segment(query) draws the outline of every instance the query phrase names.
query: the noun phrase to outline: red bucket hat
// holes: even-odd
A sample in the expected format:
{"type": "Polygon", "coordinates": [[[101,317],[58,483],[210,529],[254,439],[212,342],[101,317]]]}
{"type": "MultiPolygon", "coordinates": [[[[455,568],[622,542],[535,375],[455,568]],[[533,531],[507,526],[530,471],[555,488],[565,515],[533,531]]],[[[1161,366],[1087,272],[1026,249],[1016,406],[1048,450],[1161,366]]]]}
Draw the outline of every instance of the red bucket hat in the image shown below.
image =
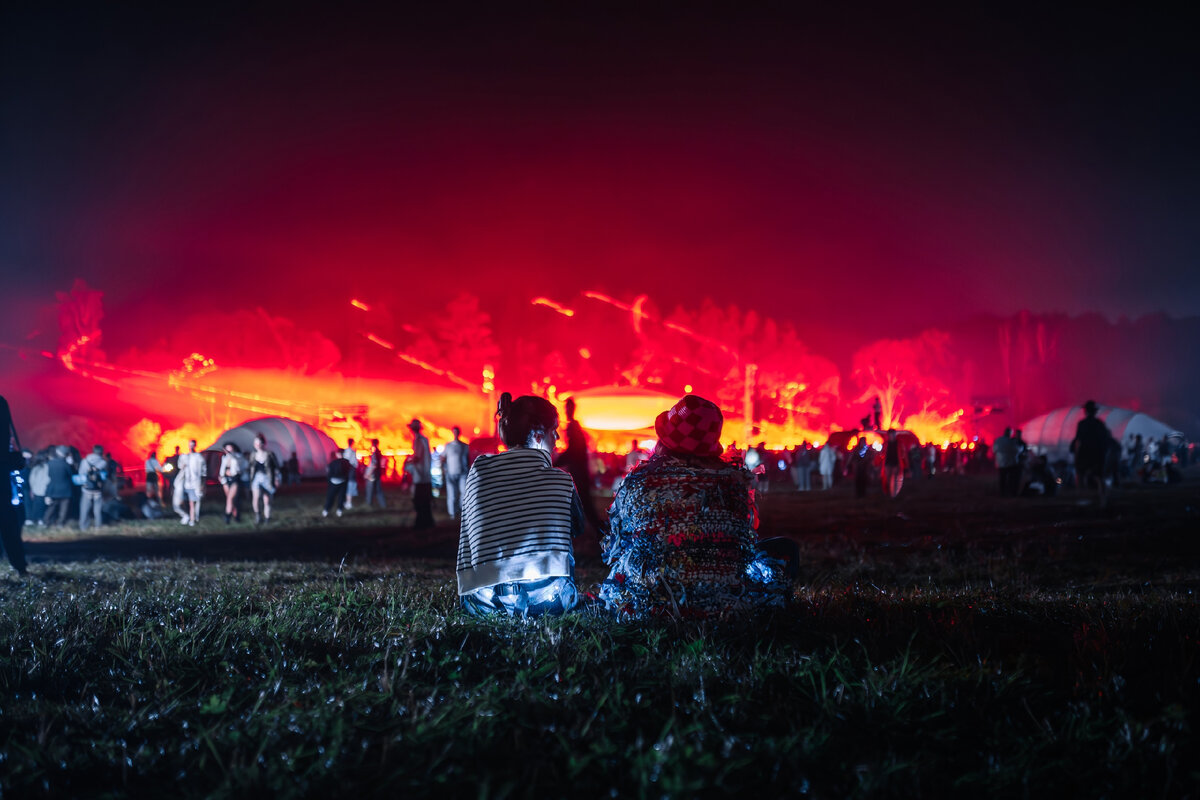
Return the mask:
{"type": "Polygon", "coordinates": [[[723,424],[723,416],[719,407],[711,402],[695,395],[687,395],[668,410],[661,413],[656,419],[655,428],[660,442],[669,452],[700,456],[715,456],[721,454],[720,436],[723,424]]]}

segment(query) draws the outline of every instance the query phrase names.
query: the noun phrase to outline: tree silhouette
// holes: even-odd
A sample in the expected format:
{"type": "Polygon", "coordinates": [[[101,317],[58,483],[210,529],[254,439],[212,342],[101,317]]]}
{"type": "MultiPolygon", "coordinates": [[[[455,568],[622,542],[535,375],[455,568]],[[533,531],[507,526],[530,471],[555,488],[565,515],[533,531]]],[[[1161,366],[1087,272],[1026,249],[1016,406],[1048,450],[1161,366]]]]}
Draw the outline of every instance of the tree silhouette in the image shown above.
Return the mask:
{"type": "Polygon", "coordinates": [[[858,350],[852,358],[852,377],[862,392],[854,403],[864,403],[878,398],[882,409],[881,424],[883,428],[898,427],[904,410],[928,410],[932,403],[951,394],[949,387],[936,373],[948,363],[947,349],[949,335],[937,330],[929,330],[914,338],[878,340],[858,350]]]}

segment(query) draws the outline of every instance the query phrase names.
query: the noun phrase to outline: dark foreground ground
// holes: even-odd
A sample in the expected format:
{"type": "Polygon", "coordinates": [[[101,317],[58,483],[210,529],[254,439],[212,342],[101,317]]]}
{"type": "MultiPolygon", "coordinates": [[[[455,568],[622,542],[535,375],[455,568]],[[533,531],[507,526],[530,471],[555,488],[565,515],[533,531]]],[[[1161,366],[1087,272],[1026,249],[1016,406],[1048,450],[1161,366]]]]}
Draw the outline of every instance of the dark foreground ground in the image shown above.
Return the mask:
{"type": "MultiPolygon", "coordinates": [[[[441,516],[434,532],[404,530],[411,513],[354,511],[341,520],[318,518],[315,488],[282,495],[277,519],[262,530],[209,517],[195,530],[172,523],[136,523],[89,534],[27,532],[34,579],[0,578],[0,792],[5,796],[287,795],[692,796],[754,791],[770,796],[1062,796],[1183,797],[1200,795],[1200,490],[1195,472],[1181,486],[1128,486],[1103,511],[1074,493],[1052,500],[1000,499],[989,478],[945,478],[911,484],[896,502],[875,495],[858,503],[843,489],[806,495],[773,491],[760,499],[764,533],[798,540],[804,560],[792,607],[782,612],[702,623],[621,624],[590,613],[536,623],[470,620],[457,612],[452,587],[456,530],[441,516]]],[[[585,586],[603,576],[594,540],[579,543],[580,579],[585,586]]]]}

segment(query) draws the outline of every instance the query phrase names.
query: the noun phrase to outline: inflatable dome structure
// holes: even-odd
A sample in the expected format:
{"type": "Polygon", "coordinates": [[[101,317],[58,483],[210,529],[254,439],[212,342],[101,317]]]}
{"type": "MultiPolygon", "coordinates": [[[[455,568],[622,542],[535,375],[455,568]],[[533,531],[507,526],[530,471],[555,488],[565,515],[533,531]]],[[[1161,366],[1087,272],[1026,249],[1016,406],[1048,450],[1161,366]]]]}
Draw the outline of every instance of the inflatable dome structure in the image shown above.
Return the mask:
{"type": "Polygon", "coordinates": [[[282,417],[267,417],[248,421],[221,434],[207,449],[219,449],[227,442],[234,442],[244,453],[252,450],[254,437],[261,432],[265,436],[268,448],[282,463],[296,452],[302,477],[324,476],[330,452],[340,448],[328,435],[308,424],[282,417]]]}
{"type": "MultiPolygon", "coordinates": [[[[1085,416],[1081,406],[1073,406],[1055,410],[1030,420],[1021,427],[1023,440],[1036,453],[1048,455],[1051,461],[1070,459],[1070,444],[1074,438],[1079,421],[1085,416]]],[[[1132,438],[1140,434],[1145,441],[1167,437],[1179,442],[1185,438],[1183,434],[1162,422],[1144,413],[1128,409],[1100,405],[1096,416],[1104,422],[1115,439],[1125,445],[1132,438]]]]}

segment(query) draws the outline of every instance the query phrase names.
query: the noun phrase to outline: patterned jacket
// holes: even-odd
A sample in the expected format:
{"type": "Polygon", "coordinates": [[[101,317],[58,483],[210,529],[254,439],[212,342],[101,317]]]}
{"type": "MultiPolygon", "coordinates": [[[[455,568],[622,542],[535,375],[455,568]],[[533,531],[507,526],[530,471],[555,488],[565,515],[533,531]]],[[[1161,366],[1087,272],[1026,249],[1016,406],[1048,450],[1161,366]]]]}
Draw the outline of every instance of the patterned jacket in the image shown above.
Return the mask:
{"type": "Polygon", "coordinates": [[[604,560],[613,568],[600,589],[600,597],[611,610],[636,617],[666,613],[682,616],[703,617],[765,605],[783,605],[788,588],[775,569],[759,567],[764,556],[756,550],[758,522],[750,471],[715,458],[694,458],[661,452],[639,465],[626,477],[609,511],[610,531],[602,543],[604,560]]]}

